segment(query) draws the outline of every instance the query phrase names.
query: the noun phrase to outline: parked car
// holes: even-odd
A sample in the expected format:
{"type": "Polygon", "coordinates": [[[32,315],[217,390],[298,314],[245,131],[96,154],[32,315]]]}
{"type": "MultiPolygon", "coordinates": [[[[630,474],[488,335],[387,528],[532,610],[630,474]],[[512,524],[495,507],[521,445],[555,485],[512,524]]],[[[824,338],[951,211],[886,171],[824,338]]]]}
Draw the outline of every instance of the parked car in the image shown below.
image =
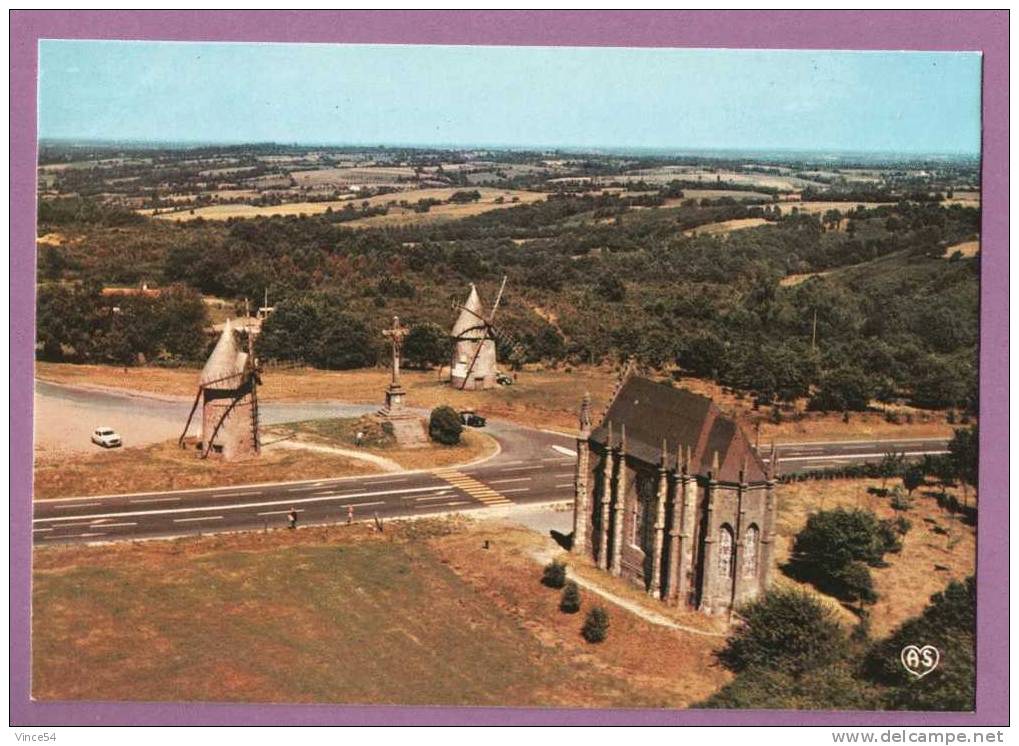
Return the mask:
{"type": "Polygon", "coordinates": [[[499,385],[508,386],[514,384],[513,378],[509,375],[501,371],[496,373],[496,381],[499,385]]]}
{"type": "Polygon", "coordinates": [[[121,436],[115,431],[108,427],[97,427],[91,435],[91,441],[95,444],[107,448],[120,447],[122,444],[121,436]]]}
{"type": "Polygon", "coordinates": [[[466,426],[477,428],[485,427],[486,419],[482,416],[478,415],[474,410],[464,410],[459,413],[461,423],[466,426]]]}

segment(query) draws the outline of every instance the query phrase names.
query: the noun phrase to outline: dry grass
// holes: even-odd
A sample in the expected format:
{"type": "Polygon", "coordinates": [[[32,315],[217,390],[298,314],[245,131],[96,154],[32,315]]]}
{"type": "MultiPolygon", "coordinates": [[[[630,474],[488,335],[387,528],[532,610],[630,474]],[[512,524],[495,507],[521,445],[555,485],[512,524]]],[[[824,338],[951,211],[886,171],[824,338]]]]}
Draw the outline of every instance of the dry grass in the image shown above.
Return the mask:
{"type": "Polygon", "coordinates": [[[277,438],[286,438],[314,444],[353,450],[390,459],[406,469],[425,469],[445,467],[468,463],[494,454],[498,447],[496,441],[484,432],[469,428],[463,429],[460,445],[449,446],[433,443],[426,447],[411,449],[400,448],[393,436],[384,432],[378,422],[369,416],[357,418],[341,418],[312,420],[282,424],[266,428],[264,438],[268,443],[277,438]],[[361,447],[356,444],[356,435],[360,431],[366,436],[361,447]]]}
{"type": "Polygon", "coordinates": [[[454,193],[464,189],[454,188],[416,189],[365,198],[354,196],[339,200],[308,202],[293,202],[277,205],[262,206],[246,204],[220,204],[186,210],[155,214],[151,209],[138,211],[163,220],[184,221],[200,218],[210,220],[298,215],[320,215],[330,210],[339,211],[351,204],[359,208],[366,201],[371,207],[393,204],[388,214],[348,221],[341,225],[351,227],[370,227],[430,222],[462,218],[496,209],[543,200],[547,195],[536,192],[477,187],[482,196],[478,202],[463,204],[445,204],[433,206],[428,213],[417,213],[410,209],[399,207],[398,202],[405,201],[412,204],[424,199],[447,200],[454,193]],[[495,202],[498,197],[504,198],[502,203],[495,202]]]}
{"type": "MultiPolygon", "coordinates": [[[[607,405],[617,374],[611,369],[599,367],[578,367],[569,372],[551,370],[521,372],[516,385],[484,391],[460,391],[438,381],[437,372],[403,371],[400,378],[408,393],[408,406],[430,409],[443,403],[460,409],[473,408],[486,416],[505,419],[527,426],[575,432],[579,404],[585,390],[591,393],[595,413],[607,405]]],[[[953,427],[946,422],[944,413],[900,407],[900,414],[914,421],[898,425],[886,421],[882,412],[853,413],[848,424],[843,422],[841,414],[805,412],[805,401],[797,402],[795,417],[787,413],[781,424],[772,423],[770,407],[755,411],[749,398],[739,398],[711,382],[693,378],[681,378],[676,384],[713,399],[728,413],[738,418],[753,438],[760,422],[760,442],[781,441],[932,437],[951,436],[953,427]]],[[[354,403],[380,403],[382,393],[389,382],[389,373],[381,368],[346,371],[325,371],[305,368],[266,371],[259,397],[264,401],[306,401],[339,400],[354,403]]],[[[193,398],[198,372],[192,369],[122,368],[111,366],[57,364],[40,362],[35,365],[37,379],[81,386],[96,386],[153,394],[193,398]]]]}
{"type": "Polygon", "coordinates": [[[721,640],[667,631],[612,608],[608,641],[594,647],[579,636],[582,617],[558,612],[558,593],[539,585],[540,568],[526,557],[523,531],[494,527],[471,528],[452,520],[389,524],[385,536],[369,533],[365,525],[89,547],[36,549],[33,584],[33,697],[44,700],[154,700],[591,707],[683,707],[717,690],[730,677],[714,663],[712,652],[721,640]],[[488,550],[480,549],[484,538],[494,542],[488,550]]]}
{"type": "MultiPolygon", "coordinates": [[[[931,595],[941,590],[953,579],[960,580],[975,572],[976,530],[955,516],[940,509],[928,488],[922,487],[915,492],[910,510],[900,513],[891,509],[888,499],[868,493],[868,487],[881,487],[881,480],[834,480],[801,482],[779,486],[776,562],[779,566],[787,561],[794,537],[803,528],[810,513],[839,507],[867,509],[881,518],[893,518],[903,514],[912,524],[912,529],[904,536],[902,553],[885,555],[890,566],[871,570],[879,600],[870,610],[872,635],[885,636],[904,621],[919,614],[927,604],[931,595]],[[947,536],[933,531],[935,527],[948,531],[947,536]]],[[[839,606],[842,618],[848,624],[855,624],[856,616],[830,598],[831,603],[839,606]]],[[[795,584],[776,569],[776,577],[781,577],[783,583],[795,584]]]]}
{"type": "Polygon", "coordinates": [[[776,203],[782,214],[787,215],[792,213],[794,209],[799,213],[814,214],[823,213],[829,210],[837,210],[844,214],[860,205],[868,209],[877,207],[884,203],[867,202],[835,201],[805,202],[794,201],[776,203]]]}
{"type": "Polygon", "coordinates": [[[977,240],[960,243],[947,247],[944,253],[944,257],[951,257],[958,251],[964,258],[971,258],[978,255],[980,250],[980,242],[977,240]]]}
{"type": "Polygon", "coordinates": [[[34,499],[171,490],[328,478],[379,472],[374,464],[328,453],[266,448],[260,457],[242,461],[228,462],[211,458],[202,460],[195,448],[181,449],[174,440],[150,446],[119,449],[88,455],[53,458],[37,457],[34,466],[34,499]]]}
{"type": "Polygon", "coordinates": [[[697,228],[684,231],[684,235],[692,236],[695,235],[706,235],[711,236],[722,235],[726,235],[734,231],[758,227],[770,223],[766,220],[761,218],[746,218],[742,219],[736,219],[711,223],[699,226],[697,228]]]}

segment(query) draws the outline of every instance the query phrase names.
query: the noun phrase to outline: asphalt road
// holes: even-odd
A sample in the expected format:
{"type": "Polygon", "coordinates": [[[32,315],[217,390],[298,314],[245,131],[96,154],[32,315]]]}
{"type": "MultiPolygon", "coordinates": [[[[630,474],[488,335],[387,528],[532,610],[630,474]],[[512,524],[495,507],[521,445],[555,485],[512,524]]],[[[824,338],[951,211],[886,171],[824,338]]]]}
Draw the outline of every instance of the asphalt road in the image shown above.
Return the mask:
{"type": "MultiPolygon", "coordinates": [[[[242,530],[263,530],[285,526],[289,510],[297,510],[299,525],[346,522],[352,510],[354,521],[373,520],[493,507],[565,501],[573,498],[575,443],[573,437],[492,420],[485,430],[499,441],[500,453],[474,466],[288,483],[224,487],[168,492],[66,498],[34,501],[33,538],[37,544],[99,542],[242,530]]],[[[947,441],[934,439],[886,441],[849,441],[779,445],[780,468],[782,472],[877,460],[892,450],[914,457],[944,451],[947,441]]],[[[146,417],[179,424],[185,419],[189,403],[40,384],[35,398],[64,397],[92,423],[101,414],[105,423],[119,428],[118,416],[135,417],[141,403],[146,417]]],[[[266,405],[264,421],[275,422],[329,416],[351,416],[375,409],[371,406],[324,403],[266,405]]]]}

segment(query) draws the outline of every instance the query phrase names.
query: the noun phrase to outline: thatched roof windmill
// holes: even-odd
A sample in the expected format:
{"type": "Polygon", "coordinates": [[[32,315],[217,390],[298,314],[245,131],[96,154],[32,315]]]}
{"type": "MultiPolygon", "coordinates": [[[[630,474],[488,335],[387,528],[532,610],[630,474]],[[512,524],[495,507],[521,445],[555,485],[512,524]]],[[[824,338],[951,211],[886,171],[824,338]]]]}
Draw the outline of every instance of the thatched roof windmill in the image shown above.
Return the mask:
{"type": "Polygon", "coordinates": [[[253,352],[253,336],[248,334],[248,351],[241,350],[231,324],[228,320],[218,341],[200,374],[197,394],[179,441],[182,447],[195,412],[201,403],[202,408],[199,446],[202,458],[208,457],[210,453],[219,454],[227,461],[257,455],[260,451],[257,387],[262,382],[253,352]]]}
{"type": "Polygon", "coordinates": [[[496,385],[497,364],[496,351],[496,339],[500,336],[493,323],[506,283],[505,276],[490,314],[486,315],[476,288],[472,282],[467,302],[454,307],[460,311],[450,335],[452,342],[451,381],[453,386],[462,390],[487,389],[496,385]]]}

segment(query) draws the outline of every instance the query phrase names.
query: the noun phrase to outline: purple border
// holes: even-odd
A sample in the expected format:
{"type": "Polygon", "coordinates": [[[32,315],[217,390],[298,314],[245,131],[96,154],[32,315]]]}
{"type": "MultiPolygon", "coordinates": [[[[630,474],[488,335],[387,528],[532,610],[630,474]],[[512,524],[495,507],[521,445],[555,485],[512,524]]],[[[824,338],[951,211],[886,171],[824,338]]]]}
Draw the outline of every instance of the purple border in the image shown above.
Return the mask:
{"type": "Polygon", "coordinates": [[[10,459],[10,722],[19,725],[308,725],[403,724],[768,725],[885,726],[1008,725],[1008,563],[1001,560],[1008,543],[1008,11],[296,11],[10,11],[11,310],[10,459]],[[129,39],[591,46],[966,50],[983,52],[983,182],[981,376],[981,489],[990,498],[982,505],[978,547],[977,713],[911,713],[503,709],[490,708],[84,703],[39,703],[28,700],[32,443],[22,435],[32,432],[35,201],[36,49],[39,38],[129,39]]]}

